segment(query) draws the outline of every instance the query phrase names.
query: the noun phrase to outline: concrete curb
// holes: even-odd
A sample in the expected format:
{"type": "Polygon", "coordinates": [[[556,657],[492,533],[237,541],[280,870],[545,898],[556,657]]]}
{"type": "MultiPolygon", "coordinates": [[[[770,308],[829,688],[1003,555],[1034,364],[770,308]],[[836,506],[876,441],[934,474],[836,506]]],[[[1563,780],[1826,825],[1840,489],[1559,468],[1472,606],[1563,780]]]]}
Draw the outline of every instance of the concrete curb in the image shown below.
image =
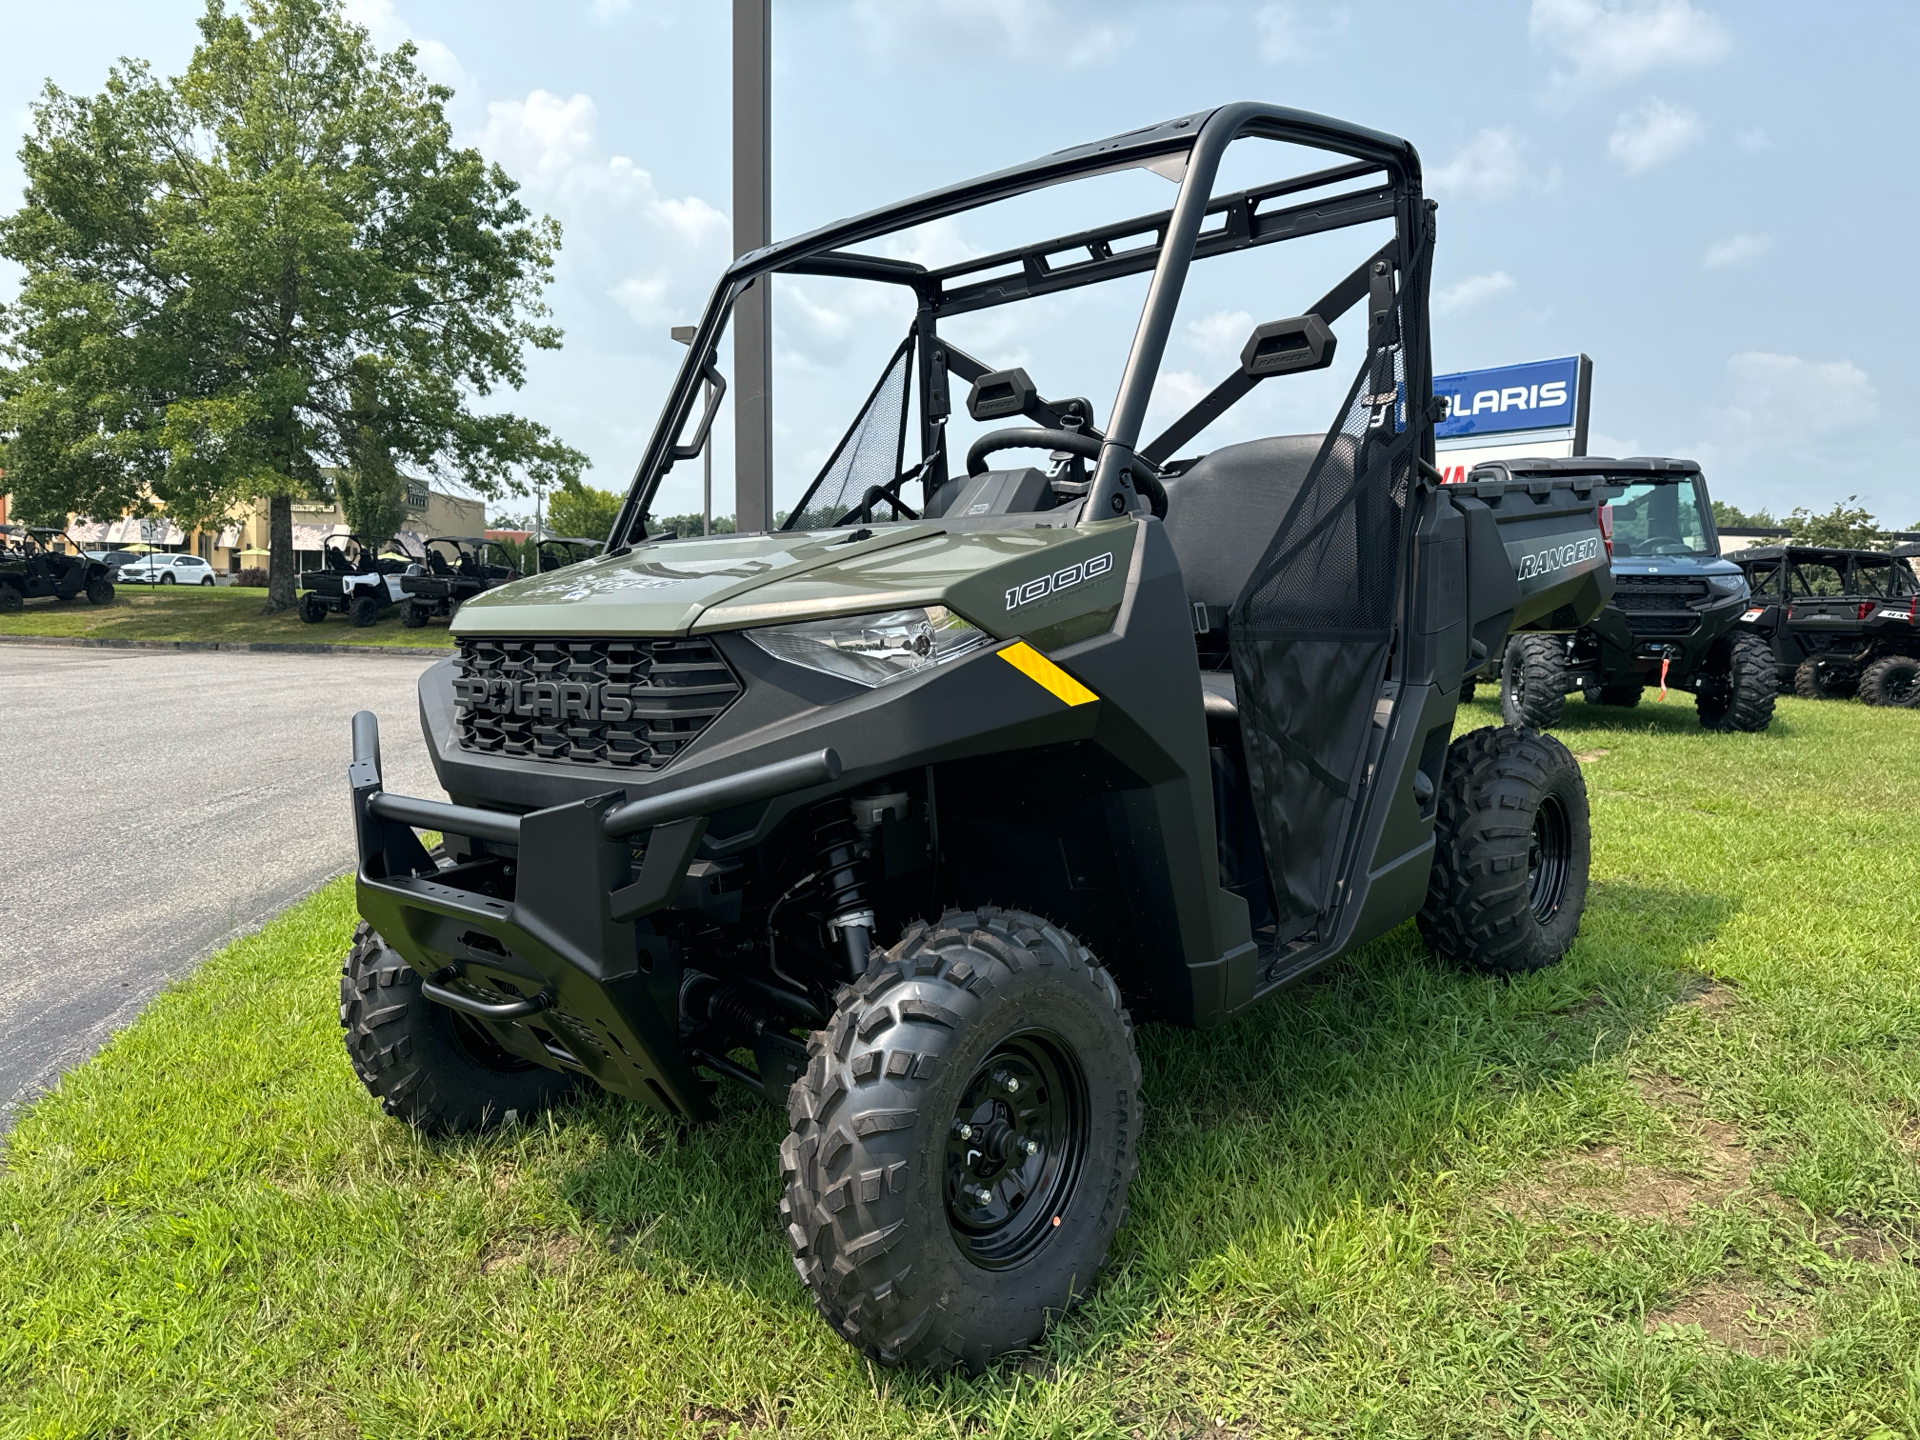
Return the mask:
{"type": "Polygon", "coordinates": [[[174,641],[83,637],[33,636],[0,634],[0,644],[78,648],[110,648],[300,654],[381,655],[444,658],[459,653],[452,647],[429,647],[277,642],[174,641]]]}

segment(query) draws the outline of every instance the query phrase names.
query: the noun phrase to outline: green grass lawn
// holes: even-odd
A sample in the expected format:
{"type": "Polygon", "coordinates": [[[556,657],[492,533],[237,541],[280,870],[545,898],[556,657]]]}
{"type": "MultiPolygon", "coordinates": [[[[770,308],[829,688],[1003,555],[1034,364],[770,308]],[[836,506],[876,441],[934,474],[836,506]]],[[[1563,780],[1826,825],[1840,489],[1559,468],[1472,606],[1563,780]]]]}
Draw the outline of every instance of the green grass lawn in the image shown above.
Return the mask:
{"type": "Polygon", "coordinates": [[[729,1089],[718,1124],[688,1130],[604,1096],[492,1138],[427,1143],[381,1115],[350,1074],[335,1023],[337,973],[353,915],[339,883],[211,961],[18,1121],[0,1178],[0,1435],[746,1436],[1920,1436],[1920,948],[1915,939],[1920,826],[1920,714],[1785,700],[1766,735],[1704,735],[1679,696],[1626,713],[1570,703],[1561,735],[1584,759],[1594,814],[1595,884],[1579,943],[1558,968],[1508,985],[1441,968],[1405,926],[1220,1032],[1141,1031],[1148,1113],[1139,1179],[1108,1277],[1039,1350],[977,1376],[934,1380],[870,1369],[818,1321],[787,1260],[775,1213],[781,1116],[729,1089]]]}
{"type": "Polygon", "coordinates": [[[446,621],[433,621],[421,629],[408,630],[400,624],[400,607],[391,608],[373,627],[355,629],[344,616],[331,615],[319,624],[304,623],[294,610],[268,617],[260,613],[268,593],[263,588],[219,587],[117,586],[114,602],[99,608],[82,599],[64,602],[29,600],[19,612],[0,615],[0,634],[56,637],[259,643],[319,643],[369,645],[452,646],[446,621]]]}

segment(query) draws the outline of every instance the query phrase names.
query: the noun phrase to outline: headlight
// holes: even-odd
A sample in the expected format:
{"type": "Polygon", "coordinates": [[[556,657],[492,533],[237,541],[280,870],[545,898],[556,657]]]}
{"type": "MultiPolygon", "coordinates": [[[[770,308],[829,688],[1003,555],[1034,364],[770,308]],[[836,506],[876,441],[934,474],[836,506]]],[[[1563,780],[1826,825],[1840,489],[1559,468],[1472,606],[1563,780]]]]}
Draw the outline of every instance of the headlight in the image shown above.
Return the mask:
{"type": "Polygon", "coordinates": [[[1748,586],[1744,576],[1712,575],[1706,578],[1711,591],[1720,596],[1739,596],[1744,598],[1748,593],[1748,586]]]}
{"type": "Polygon", "coordinates": [[[777,658],[873,688],[951,660],[984,644],[985,634],[943,607],[926,607],[745,631],[755,644],[777,658]]]}

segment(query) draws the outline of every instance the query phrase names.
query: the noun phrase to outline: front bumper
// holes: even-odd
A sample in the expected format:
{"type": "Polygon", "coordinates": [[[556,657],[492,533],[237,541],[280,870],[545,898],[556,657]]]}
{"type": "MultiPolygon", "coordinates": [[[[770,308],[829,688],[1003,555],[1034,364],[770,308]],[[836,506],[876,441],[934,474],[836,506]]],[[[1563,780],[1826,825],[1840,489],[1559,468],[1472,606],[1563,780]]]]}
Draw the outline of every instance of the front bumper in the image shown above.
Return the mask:
{"type": "Polygon", "coordinates": [[[521,815],[388,795],[381,782],[377,724],[369,712],[353,719],[354,757],[349,769],[358,851],[356,890],[359,911],[427,983],[429,997],[482,1021],[509,1050],[540,1063],[587,1073],[605,1087],[670,1113],[701,1119],[711,1112],[706,1092],[678,1044],[678,994],[666,964],[656,985],[652,952],[636,921],[674,901],[712,813],[830,783],[840,776],[839,758],[828,748],[632,803],[618,790],[521,815]],[[414,834],[418,826],[485,842],[485,851],[447,867],[437,866],[414,834]]]}

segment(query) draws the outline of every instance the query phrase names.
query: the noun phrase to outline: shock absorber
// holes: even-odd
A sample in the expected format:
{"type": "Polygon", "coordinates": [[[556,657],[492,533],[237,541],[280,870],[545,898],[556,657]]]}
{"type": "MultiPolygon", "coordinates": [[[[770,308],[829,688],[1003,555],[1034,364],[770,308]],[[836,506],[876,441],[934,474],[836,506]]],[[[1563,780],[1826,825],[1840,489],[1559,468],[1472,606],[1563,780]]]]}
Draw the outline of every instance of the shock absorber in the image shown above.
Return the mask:
{"type": "Polygon", "coordinates": [[[828,917],[829,936],[843,944],[849,978],[857,979],[866,969],[876,922],[869,876],[869,850],[846,802],[840,799],[821,806],[815,813],[813,836],[821,902],[828,917]]]}
{"type": "Polygon", "coordinates": [[[844,946],[848,975],[856,979],[865,972],[874,944],[876,920],[873,904],[873,842],[876,829],[890,817],[904,820],[910,812],[910,795],[896,791],[825,803],[814,812],[814,840],[820,897],[830,937],[844,946]]]}

